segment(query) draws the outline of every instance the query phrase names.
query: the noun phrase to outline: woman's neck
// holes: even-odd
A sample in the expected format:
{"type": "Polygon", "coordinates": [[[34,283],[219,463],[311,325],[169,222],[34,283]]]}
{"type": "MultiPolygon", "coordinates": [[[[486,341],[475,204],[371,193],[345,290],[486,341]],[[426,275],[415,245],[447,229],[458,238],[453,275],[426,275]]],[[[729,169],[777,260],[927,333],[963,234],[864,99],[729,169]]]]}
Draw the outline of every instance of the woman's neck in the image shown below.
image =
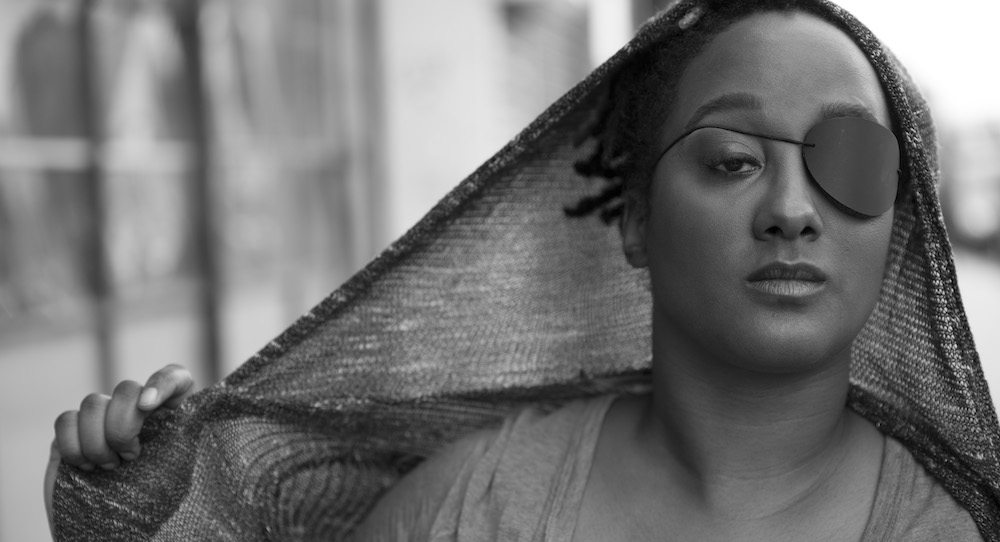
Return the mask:
{"type": "Polygon", "coordinates": [[[775,373],[754,370],[731,360],[714,359],[685,341],[658,340],[654,336],[653,393],[639,420],[635,437],[652,461],[657,459],[675,481],[680,480],[704,507],[742,516],[768,515],[794,503],[808,502],[807,496],[830,484],[857,451],[858,439],[867,432],[858,425],[865,423],[845,409],[848,386],[849,352],[845,350],[834,358],[810,365],[810,370],[775,373]]]}

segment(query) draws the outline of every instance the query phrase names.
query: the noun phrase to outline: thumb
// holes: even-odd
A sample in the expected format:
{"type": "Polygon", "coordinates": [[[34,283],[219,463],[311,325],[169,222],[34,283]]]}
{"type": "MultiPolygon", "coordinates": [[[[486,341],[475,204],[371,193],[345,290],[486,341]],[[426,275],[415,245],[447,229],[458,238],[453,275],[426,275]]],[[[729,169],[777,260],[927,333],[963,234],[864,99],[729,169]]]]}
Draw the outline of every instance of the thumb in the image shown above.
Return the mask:
{"type": "Polygon", "coordinates": [[[190,372],[185,368],[174,363],[161,369],[152,375],[143,387],[138,403],[138,408],[143,411],[150,412],[161,406],[169,408],[175,408],[194,391],[194,381],[190,372]]]}

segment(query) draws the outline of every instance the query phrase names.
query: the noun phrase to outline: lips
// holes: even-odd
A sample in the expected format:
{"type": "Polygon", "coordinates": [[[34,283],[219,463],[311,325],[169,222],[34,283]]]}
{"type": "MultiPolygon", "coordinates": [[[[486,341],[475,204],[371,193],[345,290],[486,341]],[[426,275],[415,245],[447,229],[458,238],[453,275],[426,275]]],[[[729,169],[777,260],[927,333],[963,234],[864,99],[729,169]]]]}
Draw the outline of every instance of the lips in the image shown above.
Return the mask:
{"type": "Polygon", "coordinates": [[[826,282],[827,276],[816,266],[806,263],[793,263],[775,262],[764,266],[755,271],[748,276],[747,280],[753,282],[759,281],[780,280],[816,282],[826,282]]]}
{"type": "Polygon", "coordinates": [[[747,277],[747,284],[756,291],[772,296],[795,298],[806,297],[822,290],[828,279],[826,274],[816,266],[806,263],[795,263],[773,262],[756,270],[747,277]]]}

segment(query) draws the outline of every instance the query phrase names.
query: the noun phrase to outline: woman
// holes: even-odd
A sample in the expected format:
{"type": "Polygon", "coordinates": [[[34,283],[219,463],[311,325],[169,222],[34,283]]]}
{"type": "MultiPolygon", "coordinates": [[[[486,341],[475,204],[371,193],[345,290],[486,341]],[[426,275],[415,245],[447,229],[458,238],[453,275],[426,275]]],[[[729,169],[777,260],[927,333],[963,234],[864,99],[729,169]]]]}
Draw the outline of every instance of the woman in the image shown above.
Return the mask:
{"type": "MultiPolygon", "coordinates": [[[[126,523],[136,532],[169,538],[342,536],[356,528],[356,539],[643,540],[668,536],[680,540],[997,540],[1000,527],[996,420],[962,312],[936,199],[933,131],[924,104],[867,30],[824,1],[762,1],[745,3],[684,2],[646,25],[633,42],[560,101],[444,201],[414,231],[223,384],[192,397],[175,416],[157,418],[139,461],[103,477],[63,467],[56,516],[85,505],[115,519],[56,523],[56,532],[70,537],[126,523]],[[598,191],[570,213],[621,214],[621,238],[592,221],[558,218],[559,204],[598,191]],[[569,171],[581,125],[594,137],[580,171],[609,178],[585,180],[569,171]],[[413,464],[474,427],[493,427],[459,439],[395,483],[413,464]],[[614,246],[623,248],[632,273],[613,259],[614,246]],[[174,494],[152,500],[150,483],[174,494]]],[[[105,410],[132,405],[139,385],[128,385],[105,410]]],[[[103,462],[112,446],[72,460],[103,462]]],[[[93,439],[92,425],[79,422],[78,441],[93,439]]],[[[89,407],[78,418],[102,419],[89,407]]]]}

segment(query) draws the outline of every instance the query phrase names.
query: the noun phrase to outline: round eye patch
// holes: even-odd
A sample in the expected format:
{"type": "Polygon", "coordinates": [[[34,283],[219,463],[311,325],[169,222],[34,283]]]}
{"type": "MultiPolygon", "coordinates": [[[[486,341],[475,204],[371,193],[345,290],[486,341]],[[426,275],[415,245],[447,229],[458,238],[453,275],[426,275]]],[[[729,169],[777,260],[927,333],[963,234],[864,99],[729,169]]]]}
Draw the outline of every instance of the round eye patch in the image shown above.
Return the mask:
{"type": "Polygon", "coordinates": [[[898,181],[900,152],[897,140],[892,132],[878,123],[855,117],[839,117],[820,122],[809,130],[802,144],[802,151],[805,164],[816,182],[830,197],[852,210],[870,217],[881,215],[892,206],[896,196],[898,181]]]}
{"type": "Polygon", "coordinates": [[[656,160],[656,164],[680,141],[695,131],[706,128],[716,128],[754,137],[800,145],[806,166],[817,185],[832,199],[858,214],[870,217],[880,216],[894,204],[898,184],[900,152],[898,142],[894,134],[879,123],[857,117],[837,117],[822,121],[811,128],[803,141],[749,132],[718,126],[701,126],[690,129],[667,146],[656,160]]]}

